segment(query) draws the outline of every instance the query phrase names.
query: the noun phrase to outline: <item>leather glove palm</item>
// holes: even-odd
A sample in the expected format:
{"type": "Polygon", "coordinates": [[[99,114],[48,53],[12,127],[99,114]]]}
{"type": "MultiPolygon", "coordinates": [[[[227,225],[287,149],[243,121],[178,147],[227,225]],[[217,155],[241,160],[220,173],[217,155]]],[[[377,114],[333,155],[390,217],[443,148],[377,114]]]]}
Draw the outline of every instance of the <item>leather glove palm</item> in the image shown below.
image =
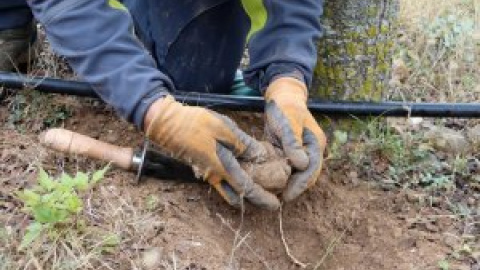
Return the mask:
{"type": "Polygon", "coordinates": [[[266,191],[252,180],[240,166],[237,158],[250,161],[260,159],[266,155],[266,149],[261,144],[238,128],[234,122],[227,117],[200,107],[185,106],[175,101],[173,97],[168,96],[152,104],[146,116],[147,137],[163,149],[171,153],[174,157],[193,165],[202,170],[202,175],[220,194],[230,205],[239,205],[242,197],[244,197],[257,206],[272,210],[279,208],[280,202],[276,196],[266,191]]]}
{"type": "Polygon", "coordinates": [[[274,142],[282,147],[291,164],[297,171],[291,177],[287,187],[283,194],[283,199],[287,202],[296,198],[307,189],[314,185],[320,174],[323,161],[323,155],[326,145],[326,137],[314,118],[306,106],[307,96],[307,88],[304,83],[296,79],[287,77],[283,77],[273,81],[268,88],[265,94],[265,98],[267,102],[265,111],[266,115],[266,130],[267,134],[274,142]]]}

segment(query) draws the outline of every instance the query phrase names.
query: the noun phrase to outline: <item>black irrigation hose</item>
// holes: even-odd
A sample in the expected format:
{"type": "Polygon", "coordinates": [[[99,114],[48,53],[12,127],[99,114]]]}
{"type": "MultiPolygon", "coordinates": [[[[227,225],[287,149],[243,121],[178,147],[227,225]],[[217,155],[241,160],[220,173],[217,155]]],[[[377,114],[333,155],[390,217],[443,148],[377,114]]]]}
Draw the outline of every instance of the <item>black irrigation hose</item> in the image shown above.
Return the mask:
{"type": "MultiPolygon", "coordinates": [[[[308,106],[311,112],[315,114],[323,114],[333,116],[385,116],[406,117],[410,116],[427,117],[447,117],[470,118],[480,118],[480,104],[474,103],[420,103],[398,102],[336,102],[313,99],[309,99],[308,106]]],[[[12,73],[0,72],[0,86],[11,89],[21,89],[26,86],[31,87],[41,92],[63,94],[87,97],[98,97],[90,85],[84,82],[72,81],[49,78],[36,77],[32,78],[12,73]]],[[[191,105],[195,105],[218,109],[223,109],[245,111],[262,111],[264,107],[264,99],[259,97],[236,96],[212,94],[184,92],[175,92],[174,95],[178,101],[191,105]]]]}

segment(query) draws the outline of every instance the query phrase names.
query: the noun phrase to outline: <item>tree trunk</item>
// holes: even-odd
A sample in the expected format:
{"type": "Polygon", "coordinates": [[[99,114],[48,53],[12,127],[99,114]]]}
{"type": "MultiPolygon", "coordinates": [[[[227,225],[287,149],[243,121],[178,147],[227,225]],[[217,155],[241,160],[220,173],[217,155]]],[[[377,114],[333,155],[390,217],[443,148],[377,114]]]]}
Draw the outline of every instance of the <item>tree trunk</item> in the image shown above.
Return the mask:
{"type": "Polygon", "coordinates": [[[389,81],[392,56],[394,27],[398,10],[399,0],[326,0],[323,19],[324,36],[319,43],[318,50],[318,60],[311,95],[317,97],[333,100],[379,100],[386,89],[389,81]]]}

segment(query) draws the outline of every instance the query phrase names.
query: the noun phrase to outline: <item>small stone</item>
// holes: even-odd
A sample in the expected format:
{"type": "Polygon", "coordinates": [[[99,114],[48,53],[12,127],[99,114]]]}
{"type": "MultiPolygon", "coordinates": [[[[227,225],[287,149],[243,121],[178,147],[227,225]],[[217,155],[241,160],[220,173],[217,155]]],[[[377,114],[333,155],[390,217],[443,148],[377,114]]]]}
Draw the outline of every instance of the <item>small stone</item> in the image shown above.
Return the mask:
{"type": "Polygon", "coordinates": [[[204,245],[200,242],[194,241],[180,241],[175,248],[176,252],[177,252],[180,254],[185,254],[189,252],[192,248],[200,248],[204,245]]]}
{"type": "Polygon", "coordinates": [[[455,262],[450,265],[449,269],[462,270],[472,270],[472,268],[464,262],[455,262]]]}
{"type": "Polygon", "coordinates": [[[428,223],[425,223],[425,227],[427,230],[427,231],[435,233],[439,231],[438,225],[437,227],[435,224],[434,224],[430,222],[426,222],[428,223]]]}
{"type": "Polygon", "coordinates": [[[437,197],[434,197],[430,198],[429,202],[431,205],[432,206],[437,207],[441,204],[442,200],[441,198],[437,197]]]}
{"type": "Polygon", "coordinates": [[[437,225],[441,228],[447,228],[451,226],[454,222],[452,218],[448,216],[439,216],[436,221],[437,225]]]}
{"type": "Polygon", "coordinates": [[[349,178],[351,182],[353,185],[354,186],[358,186],[359,182],[359,180],[358,173],[355,171],[351,171],[349,174],[349,178]]]}
{"type": "Polygon", "coordinates": [[[471,197],[467,199],[467,204],[470,206],[475,206],[476,202],[476,199],[472,197],[471,197]]]}
{"type": "Polygon", "coordinates": [[[464,153],[468,151],[470,147],[470,145],[465,136],[461,133],[455,130],[444,127],[432,127],[432,129],[425,134],[425,137],[430,140],[434,148],[443,151],[450,153],[457,154],[464,153]]]}
{"type": "Polygon", "coordinates": [[[395,189],[395,185],[397,182],[393,180],[389,179],[382,179],[380,183],[380,186],[383,190],[388,191],[395,189]]]}
{"type": "Polygon", "coordinates": [[[413,191],[407,191],[405,195],[408,202],[413,203],[417,203],[421,201],[422,195],[417,193],[413,191]]]}
{"type": "Polygon", "coordinates": [[[391,130],[394,130],[396,134],[403,135],[404,135],[406,130],[407,126],[405,119],[393,118],[387,117],[386,120],[387,125],[393,129],[391,130]]]}
{"type": "Polygon", "coordinates": [[[394,59],[392,65],[392,80],[397,81],[403,84],[406,81],[410,74],[410,72],[404,61],[401,59],[394,59]]]}
{"type": "Polygon", "coordinates": [[[394,238],[398,239],[398,238],[402,237],[403,233],[402,229],[398,227],[394,227],[393,230],[393,234],[394,238]]]}
{"type": "Polygon", "coordinates": [[[152,269],[158,269],[160,266],[162,254],[162,249],[160,248],[152,248],[152,249],[145,251],[142,256],[142,263],[145,268],[149,270],[152,269]]]}
{"type": "Polygon", "coordinates": [[[105,141],[110,142],[115,142],[119,141],[119,137],[118,133],[116,133],[111,130],[109,130],[107,135],[105,137],[105,141]]]}
{"type": "Polygon", "coordinates": [[[452,249],[454,249],[458,248],[460,244],[460,240],[457,236],[450,234],[445,234],[444,241],[445,245],[446,245],[452,249]]]}
{"type": "Polygon", "coordinates": [[[459,65],[458,63],[454,61],[450,61],[448,66],[451,72],[457,72],[459,69],[459,65]]]}
{"type": "Polygon", "coordinates": [[[422,117],[412,117],[408,119],[408,122],[410,126],[414,129],[418,129],[420,125],[424,120],[422,117]]]}
{"type": "Polygon", "coordinates": [[[473,147],[477,147],[476,148],[480,147],[480,125],[476,125],[475,127],[468,129],[467,134],[467,136],[470,142],[472,143],[473,147]]]}

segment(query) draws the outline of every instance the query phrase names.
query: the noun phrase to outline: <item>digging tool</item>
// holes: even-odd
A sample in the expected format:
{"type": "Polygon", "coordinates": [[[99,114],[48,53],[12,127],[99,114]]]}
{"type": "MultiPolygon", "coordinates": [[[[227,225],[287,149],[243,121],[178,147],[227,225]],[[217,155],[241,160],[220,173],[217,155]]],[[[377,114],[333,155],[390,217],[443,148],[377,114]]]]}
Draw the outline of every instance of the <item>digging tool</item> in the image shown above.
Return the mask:
{"type": "MultiPolygon", "coordinates": [[[[308,107],[313,114],[319,114],[335,116],[379,116],[402,117],[447,117],[470,118],[480,118],[480,104],[476,103],[421,103],[399,102],[348,102],[340,101],[334,102],[315,99],[310,99],[308,103],[308,107]]],[[[88,97],[99,97],[88,83],[49,78],[35,77],[29,77],[12,73],[4,72],[0,72],[0,86],[11,89],[22,89],[26,86],[47,93],[65,94],[88,97]]],[[[265,103],[262,97],[222,95],[204,93],[174,92],[175,99],[189,105],[195,105],[218,109],[222,109],[246,111],[263,111],[265,103]]]]}
{"type": "Polygon", "coordinates": [[[191,167],[165,155],[152,148],[147,140],[141,149],[134,150],[133,148],[118,146],[97,140],[87,136],[71,131],[64,129],[57,128],[48,130],[40,135],[40,140],[43,145],[54,150],[67,154],[74,154],[88,157],[94,159],[110,162],[115,166],[127,170],[136,172],[136,183],[139,183],[144,175],[153,176],[160,179],[177,180],[185,182],[196,182],[201,181],[196,177],[194,172],[191,167]]]}

